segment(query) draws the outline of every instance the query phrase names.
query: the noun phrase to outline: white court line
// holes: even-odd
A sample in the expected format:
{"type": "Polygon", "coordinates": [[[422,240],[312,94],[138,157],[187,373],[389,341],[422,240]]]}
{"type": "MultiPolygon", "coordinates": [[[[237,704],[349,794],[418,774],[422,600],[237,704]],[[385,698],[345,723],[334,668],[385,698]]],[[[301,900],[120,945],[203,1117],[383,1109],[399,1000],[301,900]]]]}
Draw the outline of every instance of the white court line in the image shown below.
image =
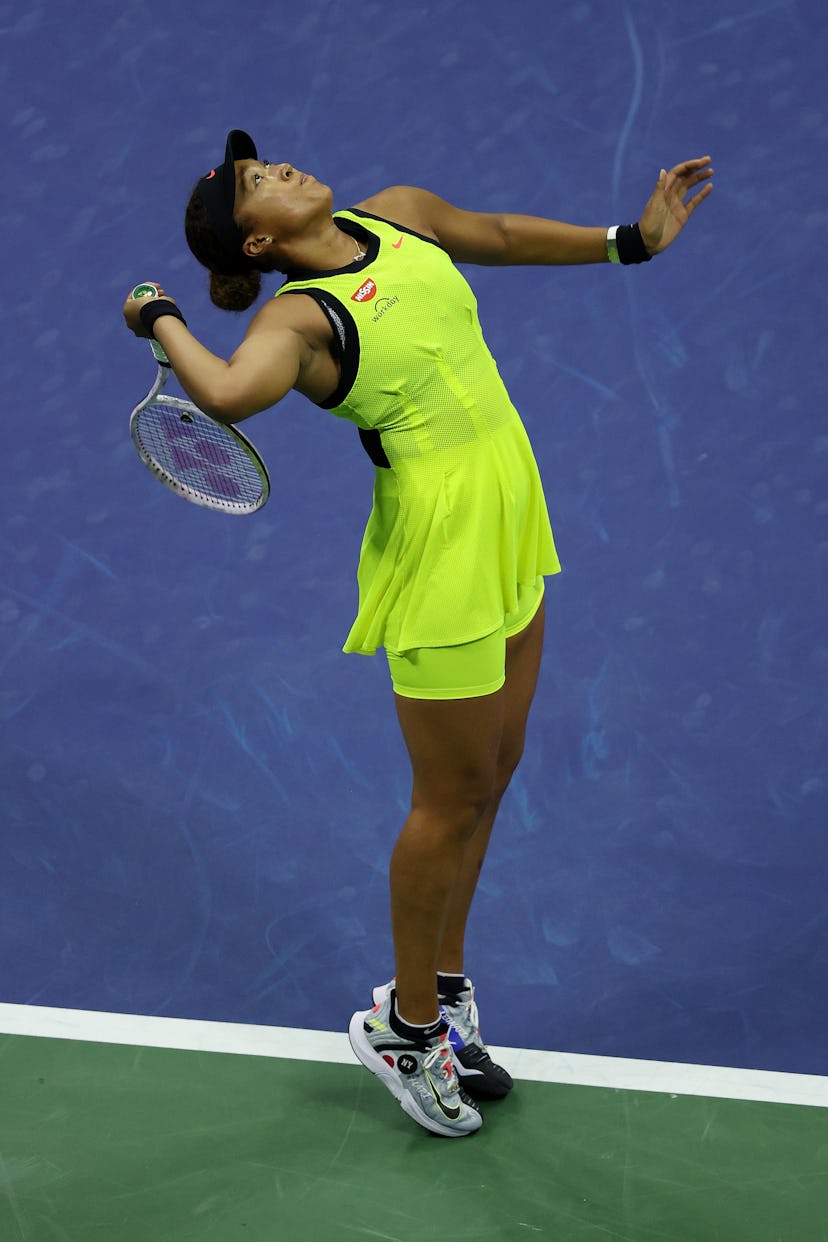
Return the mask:
{"type": "MultiPolygon", "coordinates": [[[[216,1053],[223,1053],[346,1064],[356,1064],[345,1033],[31,1006],[0,1003],[0,1033],[7,1034],[216,1053]]],[[[669,1062],[649,1061],[489,1046],[491,1054],[518,1079],[634,1091],[828,1107],[828,1077],[669,1062]]]]}

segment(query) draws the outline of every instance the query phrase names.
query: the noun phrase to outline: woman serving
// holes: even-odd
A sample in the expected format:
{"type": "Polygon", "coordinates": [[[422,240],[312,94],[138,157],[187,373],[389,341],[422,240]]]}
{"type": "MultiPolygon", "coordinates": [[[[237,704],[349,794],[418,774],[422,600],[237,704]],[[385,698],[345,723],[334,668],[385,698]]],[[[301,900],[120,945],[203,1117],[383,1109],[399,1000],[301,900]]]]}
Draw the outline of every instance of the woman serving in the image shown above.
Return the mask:
{"type": "Polygon", "coordinates": [[[374,990],[374,1008],[355,1013],[348,1030],[355,1053],[420,1125],[445,1136],[467,1135],[483,1124],[477,1101],[507,1094],[511,1077],[492,1061],[482,1040],[463,949],[467,918],[499,804],[520,759],[539,670],[544,628],[544,578],[560,570],[539,474],[528,438],[482,336],[474,294],[454,264],[549,265],[648,261],[671,244],[712,187],[709,156],[663,170],[638,224],[616,228],[582,227],[531,216],[463,212],[426,190],[402,186],[385,189],[349,210],[332,213],[332,189],[289,164],[260,160],[251,136],[234,129],[227,140],[224,162],[197,183],[185,215],[186,240],[197,259],[210,271],[211,298],[221,309],[244,310],[257,299],[263,273],[281,271],[285,282],[252,319],[240,347],[227,362],[200,345],[172,299],[127,300],[123,313],[132,332],[159,340],[189,398],[220,422],[236,423],[277,404],[292,388],[356,427],[375,468],[374,498],[358,564],[359,608],[343,649],[366,654],[385,648],[400,725],[412,765],[411,809],[391,855],[390,879],[395,978],[374,990]]]}

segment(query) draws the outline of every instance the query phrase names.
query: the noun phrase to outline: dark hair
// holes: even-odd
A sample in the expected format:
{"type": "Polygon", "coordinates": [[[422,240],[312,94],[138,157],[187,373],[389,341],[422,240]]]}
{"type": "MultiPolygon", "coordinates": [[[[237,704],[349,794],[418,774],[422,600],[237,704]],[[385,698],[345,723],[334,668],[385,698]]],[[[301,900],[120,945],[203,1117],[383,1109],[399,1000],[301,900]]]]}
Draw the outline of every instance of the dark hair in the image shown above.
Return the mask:
{"type": "Polygon", "coordinates": [[[261,292],[261,274],[275,269],[240,255],[240,263],[246,263],[245,270],[229,275],[218,270],[227,262],[222,248],[216,237],[206,208],[196,187],[191,196],[185,213],[185,234],[189,246],[196,259],[210,271],[210,298],[214,305],[223,310],[239,312],[246,310],[255,302],[261,292]]]}

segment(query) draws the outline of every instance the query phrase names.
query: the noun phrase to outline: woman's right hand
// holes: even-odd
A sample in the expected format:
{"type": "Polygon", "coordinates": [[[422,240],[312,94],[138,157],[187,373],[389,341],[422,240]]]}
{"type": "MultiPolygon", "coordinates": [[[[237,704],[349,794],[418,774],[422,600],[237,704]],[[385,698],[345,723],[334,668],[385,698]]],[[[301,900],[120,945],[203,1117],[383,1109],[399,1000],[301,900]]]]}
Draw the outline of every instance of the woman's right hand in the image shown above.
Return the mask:
{"type": "MultiPolygon", "coordinates": [[[[150,339],[150,334],[144,329],[140,316],[140,310],[146,299],[142,297],[134,298],[131,292],[124,304],[123,313],[127,328],[136,336],[143,339],[150,339]]],[[[155,282],[141,282],[152,286],[156,289],[158,298],[163,298],[174,303],[174,299],[167,297],[162,287],[155,282]]]]}

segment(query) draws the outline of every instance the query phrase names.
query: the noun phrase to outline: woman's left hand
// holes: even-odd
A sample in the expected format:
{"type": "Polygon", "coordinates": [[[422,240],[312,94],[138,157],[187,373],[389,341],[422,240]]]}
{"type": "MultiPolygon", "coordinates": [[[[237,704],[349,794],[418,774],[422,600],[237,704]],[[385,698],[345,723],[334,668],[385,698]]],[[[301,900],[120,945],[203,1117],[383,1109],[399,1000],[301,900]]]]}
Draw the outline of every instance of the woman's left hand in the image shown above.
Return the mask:
{"type": "Polygon", "coordinates": [[[647,250],[652,255],[662,252],[675,240],[695,210],[712,191],[714,185],[710,179],[713,174],[709,155],[679,164],[668,171],[662,170],[653,192],[645,207],[639,223],[642,239],[647,250]],[[691,198],[686,199],[690,190],[704,182],[703,188],[691,198]]]}

